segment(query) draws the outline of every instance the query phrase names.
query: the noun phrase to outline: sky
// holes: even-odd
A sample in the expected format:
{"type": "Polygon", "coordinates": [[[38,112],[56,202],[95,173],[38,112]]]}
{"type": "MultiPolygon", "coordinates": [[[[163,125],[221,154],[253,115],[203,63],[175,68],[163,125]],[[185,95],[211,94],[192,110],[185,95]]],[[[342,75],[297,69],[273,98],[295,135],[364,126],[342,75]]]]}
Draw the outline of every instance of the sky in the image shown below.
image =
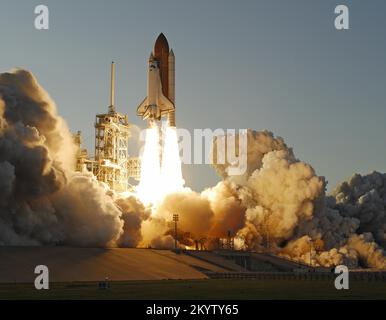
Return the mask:
{"type": "MultiPolygon", "coordinates": [[[[255,0],[251,1],[207,0],[188,1],[182,0],[143,1],[113,0],[109,1],[91,0],[71,1],[51,0],[0,0],[0,30],[1,36],[0,73],[20,66],[32,71],[57,104],[59,114],[65,118],[72,131],[81,130],[85,144],[93,154],[95,114],[106,112],[109,101],[109,70],[112,59],[116,62],[116,105],[119,112],[127,114],[131,123],[143,128],[147,125],[136,116],[136,108],[146,95],[146,64],[155,40],[161,31],[165,34],[176,57],[176,126],[192,130],[196,128],[216,128],[268,130],[281,137],[293,148],[297,158],[311,164],[319,175],[326,177],[329,189],[356,172],[364,174],[376,170],[386,172],[386,37],[385,0],[351,1],[309,0],[255,0]],[[50,30],[37,31],[34,27],[34,7],[40,4],[48,5],[50,15],[50,30]],[[350,15],[350,30],[339,31],[334,28],[334,9],[339,4],[348,5],[350,15]]],[[[215,184],[218,178],[208,165],[183,166],[183,173],[187,185],[198,191],[215,184]]],[[[133,155],[139,151],[130,150],[133,155]]]]}

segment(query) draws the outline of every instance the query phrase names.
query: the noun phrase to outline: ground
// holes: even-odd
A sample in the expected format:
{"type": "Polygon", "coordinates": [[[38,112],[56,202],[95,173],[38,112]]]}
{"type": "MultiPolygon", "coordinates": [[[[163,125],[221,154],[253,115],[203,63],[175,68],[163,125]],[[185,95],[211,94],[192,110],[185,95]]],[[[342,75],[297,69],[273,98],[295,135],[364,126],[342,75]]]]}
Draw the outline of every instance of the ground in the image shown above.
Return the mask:
{"type": "Polygon", "coordinates": [[[0,299],[194,299],[314,299],[386,299],[386,282],[369,281],[350,281],[350,290],[336,290],[331,280],[259,280],[205,279],[203,280],[164,280],[130,281],[110,282],[110,289],[98,289],[98,282],[52,283],[50,289],[37,291],[32,284],[0,284],[0,299]]]}

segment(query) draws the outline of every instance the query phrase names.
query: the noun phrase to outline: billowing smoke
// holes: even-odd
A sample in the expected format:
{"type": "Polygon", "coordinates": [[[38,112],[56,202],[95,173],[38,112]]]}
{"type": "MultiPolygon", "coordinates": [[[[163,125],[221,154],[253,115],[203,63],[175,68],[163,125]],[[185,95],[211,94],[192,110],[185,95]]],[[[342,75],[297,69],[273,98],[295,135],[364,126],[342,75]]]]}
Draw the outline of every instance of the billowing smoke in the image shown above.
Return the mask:
{"type": "Polygon", "coordinates": [[[353,175],[349,180],[338,185],[332,193],[330,206],[338,210],[342,216],[356,218],[361,222],[357,232],[363,233],[370,232],[378,243],[382,246],[386,248],[386,174],[382,174],[378,172],[374,172],[365,176],[357,174],[353,175]]]}
{"type": "MultiPolygon", "coordinates": [[[[247,155],[247,166],[245,174],[229,176],[227,170],[230,166],[230,162],[225,154],[225,163],[222,163],[218,157],[221,151],[223,145],[226,149],[228,144],[234,142],[235,154],[238,157],[240,152],[239,147],[239,134],[234,135],[234,139],[232,140],[230,135],[226,136],[215,137],[213,147],[212,155],[215,165],[213,166],[219,176],[224,179],[228,178],[237,182],[244,183],[253,172],[262,166],[263,157],[268,153],[272,151],[286,150],[289,155],[293,157],[292,149],[288,148],[281,137],[274,137],[273,133],[269,132],[270,131],[259,132],[252,130],[247,130],[247,147],[245,151],[247,155]],[[224,139],[224,145],[220,143],[220,147],[218,148],[218,139],[224,139]]],[[[226,153],[224,149],[223,153],[226,153]]]]}
{"type": "Polygon", "coordinates": [[[178,225],[178,241],[188,247],[196,247],[211,248],[216,239],[227,237],[228,232],[233,232],[240,229],[245,223],[245,208],[238,194],[237,187],[234,183],[228,181],[224,181],[217,184],[215,187],[207,189],[202,193],[198,193],[186,188],[182,191],[167,195],[163,200],[149,220],[144,223],[143,232],[144,238],[150,246],[154,247],[162,243],[164,247],[169,243],[170,248],[174,243],[171,238],[174,234],[173,214],[178,214],[179,218],[178,225]],[[158,229],[158,233],[153,231],[158,229]]]}
{"type": "Polygon", "coordinates": [[[386,268],[386,175],[375,172],[366,176],[356,175],[340,185],[328,196],[325,192],[325,179],[317,174],[311,166],[297,159],[284,140],[267,131],[259,132],[247,130],[247,170],[242,176],[228,176],[230,163],[215,164],[214,168],[224,180],[200,193],[185,188],[167,195],[154,207],[149,207],[140,202],[136,194],[118,196],[105,185],[97,181],[91,173],[73,172],[76,148],[66,124],[57,114],[55,104],[30,73],[21,69],[12,72],[0,74],[0,245],[38,245],[115,246],[171,248],[174,244],[173,214],[179,214],[177,235],[179,243],[189,248],[199,246],[210,249],[216,247],[220,238],[235,237],[238,248],[273,253],[296,260],[328,267],[343,263],[352,267],[361,266],[379,268],[386,268]]]}
{"type": "Polygon", "coordinates": [[[115,203],[121,212],[121,218],[124,223],[123,228],[123,232],[116,244],[121,247],[136,247],[142,240],[141,226],[143,221],[149,219],[151,212],[150,208],[145,206],[138,198],[133,195],[125,198],[118,198],[115,203]]]}
{"type": "Polygon", "coordinates": [[[47,93],[41,88],[32,74],[23,70],[16,70],[11,72],[0,74],[0,245],[33,245],[56,244],[86,246],[97,246],[116,245],[116,242],[125,243],[129,241],[125,235],[123,226],[130,214],[128,205],[121,205],[123,214],[113,200],[105,186],[98,182],[91,174],[73,172],[76,150],[73,139],[64,121],[57,115],[56,106],[47,93]]]}
{"type": "MultiPolygon", "coordinates": [[[[275,138],[271,133],[248,131],[248,171],[244,179],[225,177],[226,181],[239,181],[239,197],[246,208],[245,215],[245,225],[236,233],[241,239],[244,248],[262,251],[269,251],[315,265],[330,266],[343,263],[353,266],[365,266],[379,268],[386,268],[386,259],[384,255],[386,222],[386,176],[376,172],[368,176],[355,175],[347,182],[341,183],[330,196],[325,195],[325,178],[317,176],[311,166],[296,159],[291,149],[287,147],[281,138],[275,138]]],[[[219,173],[225,172],[226,165],[214,166],[219,173]]]]}
{"type": "MultiPolygon", "coordinates": [[[[330,195],[325,194],[325,178],[317,175],[311,166],[297,159],[281,138],[274,137],[270,132],[257,132],[248,130],[248,151],[247,172],[242,176],[227,176],[228,163],[215,165],[215,170],[225,179],[212,188],[208,188],[200,194],[187,189],[183,192],[167,196],[157,209],[154,222],[162,232],[154,235],[153,243],[168,243],[162,240],[174,235],[171,223],[173,213],[178,213],[180,217],[178,237],[179,241],[189,247],[204,237],[207,248],[217,245],[210,239],[225,238],[230,234],[236,237],[239,248],[273,253],[302,262],[311,263],[315,266],[330,266],[345,264],[351,267],[363,267],[386,268],[386,258],[383,250],[385,238],[385,180],[383,175],[376,173],[366,177],[355,176],[340,186],[330,195]]],[[[153,221],[147,221],[150,226],[153,221]]]]}
{"type": "Polygon", "coordinates": [[[157,209],[153,217],[155,222],[151,221],[150,224],[159,224],[163,222],[164,226],[164,233],[152,233],[155,238],[152,243],[161,241],[157,238],[164,236],[174,236],[173,222],[173,214],[178,214],[179,218],[178,225],[178,230],[179,234],[178,239],[187,246],[192,246],[195,240],[199,240],[207,237],[212,224],[213,214],[208,200],[200,194],[187,189],[186,190],[173,194],[167,195],[157,209]]]}

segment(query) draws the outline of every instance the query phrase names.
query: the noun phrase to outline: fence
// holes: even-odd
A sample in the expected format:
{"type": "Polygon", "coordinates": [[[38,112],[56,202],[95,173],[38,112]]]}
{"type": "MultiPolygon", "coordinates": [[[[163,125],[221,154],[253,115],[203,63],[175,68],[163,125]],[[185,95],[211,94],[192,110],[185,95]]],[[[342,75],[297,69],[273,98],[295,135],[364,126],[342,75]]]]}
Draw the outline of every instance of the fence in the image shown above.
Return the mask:
{"type": "MultiPolygon", "coordinates": [[[[337,275],[333,273],[319,272],[232,272],[222,273],[210,272],[206,272],[207,276],[212,279],[244,279],[267,280],[329,280],[334,279],[337,275]]],[[[350,280],[359,281],[386,281],[386,271],[372,271],[368,272],[364,271],[357,272],[352,270],[349,274],[350,280]]]]}

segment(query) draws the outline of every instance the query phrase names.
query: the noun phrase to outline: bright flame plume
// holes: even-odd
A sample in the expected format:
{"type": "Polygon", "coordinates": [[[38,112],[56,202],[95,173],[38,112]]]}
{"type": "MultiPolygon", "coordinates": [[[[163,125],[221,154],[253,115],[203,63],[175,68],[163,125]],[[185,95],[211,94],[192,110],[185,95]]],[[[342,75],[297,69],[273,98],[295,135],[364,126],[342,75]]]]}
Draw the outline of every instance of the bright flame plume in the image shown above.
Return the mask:
{"type": "Polygon", "coordinates": [[[184,182],[182,175],[177,134],[176,128],[167,126],[163,133],[163,138],[162,167],[161,164],[160,154],[161,146],[159,136],[159,127],[156,125],[147,129],[144,150],[141,160],[141,171],[140,182],[137,188],[137,193],[140,200],[147,205],[151,204],[155,205],[167,194],[183,190],[184,182]]]}
{"type": "Polygon", "coordinates": [[[176,127],[166,127],[164,134],[164,141],[161,172],[161,176],[163,195],[171,193],[182,190],[185,182],[182,176],[181,164],[181,160],[179,154],[179,148],[176,127]]]}
{"type": "Polygon", "coordinates": [[[159,129],[157,126],[153,126],[153,127],[146,129],[146,135],[144,149],[143,154],[141,160],[141,169],[140,182],[137,188],[137,194],[139,198],[143,203],[147,204],[156,203],[160,199],[162,190],[161,185],[160,154],[159,133],[159,129]]]}

